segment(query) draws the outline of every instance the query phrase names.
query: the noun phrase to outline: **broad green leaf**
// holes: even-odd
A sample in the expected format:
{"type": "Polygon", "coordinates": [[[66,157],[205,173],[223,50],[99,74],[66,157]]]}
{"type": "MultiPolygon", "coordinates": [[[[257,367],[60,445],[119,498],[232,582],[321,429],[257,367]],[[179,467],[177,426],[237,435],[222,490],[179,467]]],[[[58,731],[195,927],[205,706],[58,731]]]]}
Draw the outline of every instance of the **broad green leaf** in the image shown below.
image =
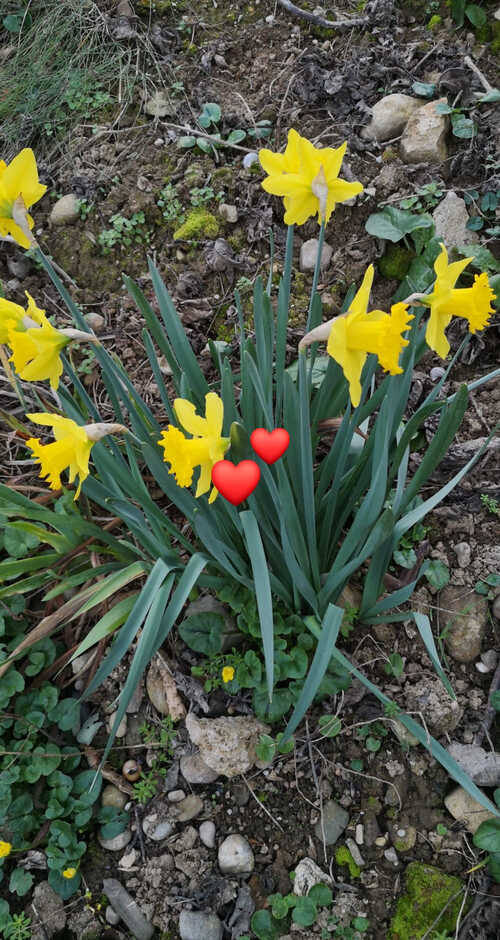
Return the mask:
{"type": "Polygon", "coordinates": [[[450,580],[450,573],[446,564],[438,559],[433,559],[428,561],[428,563],[426,567],[425,576],[431,585],[438,590],[441,590],[450,580]]]}
{"type": "Polygon", "coordinates": [[[468,4],[465,8],[465,14],[474,27],[480,27],[485,25],[487,19],[487,15],[485,11],[479,5],[475,4],[468,4]]]}
{"type": "Polygon", "coordinates": [[[317,908],[313,898],[307,896],[305,897],[298,897],[292,912],[292,920],[296,923],[302,926],[310,926],[315,922],[317,915],[317,908]]]}
{"type": "Polygon", "coordinates": [[[125,622],[136,601],[139,592],[134,592],[124,598],[116,604],[99,619],[79,645],[77,649],[68,662],[69,663],[96,644],[104,637],[112,633],[125,622]]]}
{"type": "Polygon", "coordinates": [[[184,620],[178,627],[179,634],[189,648],[209,656],[220,652],[222,645],[222,637],[224,629],[224,618],[220,614],[207,612],[192,615],[184,620]]]}
{"type": "Polygon", "coordinates": [[[500,853],[500,819],[494,819],[492,820],[487,820],[480,825],[473,837],[473,842],[477,847],[489,852],[500,853]]]}
{"type": "Polygon", "coordinates": [[[389,206],[378,212],[369,216],[365,226],[366,231],[373,236],[396,242],[416,229],[432,227],[433,223],[431,216],[426,213],[414,213],[389,206]]]}
{"type": "Polygon", "coordinates": [[[332,903],[333,897],[332,891],[327,885],[320,883],[312,886],[307,895],[318,907],[327,906],[332,903]]]}
{"type": "Polygon", "coordinates": [[[9,886],[10,892],[14,893],[21,897],[25,895],[29,891],[32,886],[34,879],[33,875],[22,868],[17,867],[13,870],[10,877],[9,886]]]}

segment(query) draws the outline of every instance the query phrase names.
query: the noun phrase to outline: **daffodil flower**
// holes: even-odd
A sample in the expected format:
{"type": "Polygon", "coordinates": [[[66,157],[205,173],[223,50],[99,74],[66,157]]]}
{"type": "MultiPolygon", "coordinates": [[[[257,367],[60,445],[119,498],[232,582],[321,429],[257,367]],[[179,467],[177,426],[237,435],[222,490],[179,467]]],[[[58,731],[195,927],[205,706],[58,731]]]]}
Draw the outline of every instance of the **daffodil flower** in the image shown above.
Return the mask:
{"type": "Polygon", "coordinates": [[[361,396],[361,374],[368,355],[376,354],[383,369],[393,375],[400,374],[399,357],[402,350],[410,342],[401,335],[406,331],[413,316],[407,313],[407,303],[398,303],[392,306],[390,315],[378,309],[367,313],[370,292],[374,275],[374,268],[371,264],[366,271],[361,285],[351,303],[347,312],[319,326],[306,335],[299,345],[300,352],[311,343],[327,339],[327,352],[340,365],[349,384],[351,401],[354,407],[358,407],[361,396]]]}
{"type": "Polygon", "coordinates": [[[443,359],[449,354],[450,346],[445,334],[445,330],[454,316],[466,319],[471,333],[484,329],[488,322],[493,309],[491,302],[495,299],[495,295],[489,284],[486,272],[475,276],[474,283],[470,288],[456,289],[455,285],[459,277],[473,258],[467,258],[450,264],[445,246],[442,242],[441,251],[434,264],[436,279],[432,293],[427,295],[420,295],[419,302],[430,308],[430,316],[426,331],[426,343],[443,359]]]}
{"type": "Polygon", "coordinates": [[[2,858],[7,857],[10,853],[12,848],[12,844],[8,842],[4,841],[0,841],[0,858],[2,858]]]}
{"type": "Polygon", "coordinates": [[[89,459],[92,446],[108,434],[127,432],[126,428],[119,424],[111,424],[99,423],[80,426],[70,419],[49,413],[35,413],[26,415],[28,419],[39,425],[52,427],[55,441],[44,446],[39,439],[32,438],[26,441],[26,446],[30,449],[41,466],[40,477],[48,480],[50,488],[56,490],[62,487],[60,476],[64,469],[69,469],[69,483],[73,482],[78,474],[79,482],[74,499],[78,499],[83,481],[89,474],[89,459]]]}
{"type": "Polygon", "coordinates": [[[25,211],[44,196],[47,187],[38,183],[38,172],[34,154],[31,149],[27,148],[21,151],[8,166],[4,161],[0,161],[0,237],[12,239],[22,247],[28,249],[33,241],[30,232],[34,225],[34,219],[25,211]]]}
{"type": "Polygon", "coordinates": [[[5,300],[0,300],[0,342],[7,342],[13,352],[10,359],[21,379],[28,381],[41,381],[49,378],[52,389],[57,390],[63,369],[60,354],[63,348],[71,342],[77,340],[82,341],[99,342],[93,334],[71,329],[58,330],[52,326],[42,309],[38,308],[32,297],[26,292],[28,303],[27,311],[18,305],[5,300]]]}
{"type": "MultiPolygon", "coordinates": [[[[192,437],[188,438],[177,428],[171,425],[164,431],[158,443],[164,450],[164,461],[172,464],[169,473],[175,475],[177,484],[181,487],[187,487],[191,485],[194,469],[200,466],[200,474],[195,495],[197,499],[210,489],[212,466],[223,458],[230,444],[230,438],[221,437],[223,421],[223,402],[216,393],[211,392],[205,396],[205,418],[196,414],[195,406],[187,400],[179,398],[174,401],[174,410],[179,423],[192,437]]],[[[214,501],[218,491],[213,486],[209,499],[210,504],[214,501]]]]}
{"type": "Polygon", "coordinates": [[[284,197],[285,213],[284,220],[286,224],[304,224],[308,218],[317,216],[320,223],[329,221],[336,204],[346,201],[362,192],[363,186],[358,182],[348,182],[338,177],[347,146],[347,141],[337,149],[329,148],[316,148],[312,143],[292,129],[289,133],[287,147],[283,155],[275,154],[268,150],[260,150],[259,157],[261,164],[268,175],[261,185],[269,193],[284,197]]]}

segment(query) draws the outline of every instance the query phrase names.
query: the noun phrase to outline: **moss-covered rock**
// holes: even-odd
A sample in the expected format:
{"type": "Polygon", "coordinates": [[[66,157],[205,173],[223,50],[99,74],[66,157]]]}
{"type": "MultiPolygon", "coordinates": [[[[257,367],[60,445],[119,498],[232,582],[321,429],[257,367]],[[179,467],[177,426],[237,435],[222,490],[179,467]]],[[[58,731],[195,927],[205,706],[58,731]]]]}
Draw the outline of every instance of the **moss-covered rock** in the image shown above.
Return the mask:
{"type": "Polygon", "coordinates": [[[184,239],[185,240],[194,239],[202,237],[211,238],[216,238],[219,232],[219,222],[215,216],[202,207],[197,207],[189,212],[184,223],[174,232],[173,236],[174,240],[184,239]]]}
{"type": "Polygon", "coordinates": [[[436,868],[419,862],[413,862],[406,868],[406,892],[398,901],[397,908],[389,929],[388,940],[420,940],[432,926],[435,930],[454,932],[463,897],[464,887],[459,878],[448,875],[436,868]]]}
{"type": "Polygon", "coordinates": [[[391,243],[387,248],[385,253],[378,263],[380,273],[387,279],[392,279],[403,280],[407,273],[414,257],[413,253],[401,245],[391,243]]]}
{"type": "Polygon", "coordinates": [[[335,858],[337,865],[341,866],[345,865],[348,867],[351,878],[355,878],[359,877],[361,871],[354,859],[350,851],[346,845],[342,845],[335,850],[335,858]]]}

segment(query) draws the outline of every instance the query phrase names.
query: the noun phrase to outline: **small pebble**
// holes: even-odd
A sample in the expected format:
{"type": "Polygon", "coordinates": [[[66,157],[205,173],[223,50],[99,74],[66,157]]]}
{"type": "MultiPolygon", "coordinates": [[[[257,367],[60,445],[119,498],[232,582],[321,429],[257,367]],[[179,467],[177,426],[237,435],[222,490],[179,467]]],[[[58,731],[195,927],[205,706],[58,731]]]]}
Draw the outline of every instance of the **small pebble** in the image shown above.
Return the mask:
{"type": "Polygon", "coordinates": [[[355,834],[355,839],[357,844],[359,845],[363,845],[364,841],[364,829],[363,825],[359,824],[356,825],[355,834]]]}
{"type": "Polygon", "coordinates": [[[182,789],[176,789],[168,793],[168,801],[175,803],[179,802],[184,799],[185,799],[186,795],[182,789]]]}
{"type": "Polygon", "coordinates": [[[252,152],[245,155],[243,159],[243,165],[246,169],[250,168],[253,164],[259,160],[258,154],[256,152],[252,152]]]}
{"type": "Polygon", "coordinates": [[[215,840],[216,830],[215,824],[211,821],[205,821],[200,825],[199,830],[199,835],[202,842],[207,848],[214,848],[215,844],[215,840]]]}
{"type": "Polygon", "coordinates": [[[390,862],[396,866],[399,862],[397,853],[392,846],[384,851],[384,857],[390,862]]]}
{"type": "Polygon", "coordinates": [[[240,874],[251,873],[254,868],[254,854],[247,840],[241,835],[235,834],[227,837],[219,847],[218,856],[219,867],[222,874],[240,874]]]}
{"type": "Polygon", "coordinates": [[[386,845],[387,840],[387,836],[385,835],[383,836],[377,837],[375,840],[375,845],[379,846],[377,847],[382,847],[386,845]]]}
{"type": "Polygon", "coordinates": [[[438,382],[444,375],[446,370],[442,367],[433,367],[430,372],[430,378],[432,382],[438,382]]]}

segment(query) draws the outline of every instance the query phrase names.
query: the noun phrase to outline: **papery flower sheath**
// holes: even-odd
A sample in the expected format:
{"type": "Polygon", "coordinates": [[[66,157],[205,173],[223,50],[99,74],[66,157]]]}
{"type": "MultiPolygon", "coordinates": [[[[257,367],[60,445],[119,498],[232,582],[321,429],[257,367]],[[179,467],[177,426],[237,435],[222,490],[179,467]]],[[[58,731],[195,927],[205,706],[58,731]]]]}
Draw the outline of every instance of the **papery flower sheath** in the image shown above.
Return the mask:
{"type": "Polygon", "coordinates": [[[473,287],[455,289],[456,281],[473,259],[472,257],[449,264],[446,247],[442,242],[440,255],[436,259],[434,266],[436,277],[432,293],[427,295],[421,295],[419,302],[430,308],[430,316],[426,331],[426,342],[443,360],[449,354],[450,346],[445,334],[445,330],[454,316],[466,319],[471,333],[484,329],[488,324],[490,316],[494,311],[491,305],[496,296],[490,286],[487,273],[475,275],[473,287]]]}
{"type": "Polygon", "coordinates": [[[284,197],[285,213],[284,220],[286,224],[303,224],[311,217],[318,216],[318,221],[327,223],[337,203],[345,202],[363,191],[361,182],[349,182],[338,177],[347,146],[347,141],[338,148],[318,148],[291,128],[288,137],[288,143],[284,154],[275,154],[266,149],[260,151],[259,158],[262,166],[268,175],[261,184],[268,193],[284,197]]]}
{"type": "Polygon", "coordinates": [[[45,195],[47,187],[39,183],[36,161],[33,151],[27,147],[21,151],[8,166],[4,161],[0,161],[0,237],[10,236],[22,247],[28,249],[31,244],[29,232],[34,226],[34,221],[30,215],[24,212],[45,195]],[[23,232],[23,226],[16,221],[17,212],[19,208],[24,215],[28,229],[23,232]]]}
{"type": "Polygon", "coordinates": [[[127,431],[124,426],[117,424],[104,424],[100,423],[80,426],[70,419],[49,413],[33,413],[25,416],[34,423],[52,428],[55,441],[44,446],[39,439],[32,438],[26,441],[26,446],[30,449],[41,466],[40,477],[47,480],[51,489],[61,489],[61,474],[66,468],[69,472],[69,483],[73,482],[78,475],[79,480],[74,499],[78,499],[83,481],[89,474],[89,459],[92,446],[108,434],[119,433],[127,431]]]}
{"type": "MultiPolygon", "coordinates": [[[[164,461],[171,464],[169,472],[175,476],[177,484],[183,488],[191,485],[194,469],[199,466],[200,472],[195,496],[199,497],[210,489],[212,466],[223,458],[230,445],[230,438],[222,438],[223,412],[223,402],[216,393],[211,392],[205,396],[205,417],[196,414],[195,406],[187,400],[179,398],[174,401],[174,410],[179,423],[192,437],[188,438],[177,428],[171,425],[164,431],[158,443],[164,450],[164,461]]],[[[209,499],[210,503],[214,501],[218,491],[213,486],[209,499]]]]}

